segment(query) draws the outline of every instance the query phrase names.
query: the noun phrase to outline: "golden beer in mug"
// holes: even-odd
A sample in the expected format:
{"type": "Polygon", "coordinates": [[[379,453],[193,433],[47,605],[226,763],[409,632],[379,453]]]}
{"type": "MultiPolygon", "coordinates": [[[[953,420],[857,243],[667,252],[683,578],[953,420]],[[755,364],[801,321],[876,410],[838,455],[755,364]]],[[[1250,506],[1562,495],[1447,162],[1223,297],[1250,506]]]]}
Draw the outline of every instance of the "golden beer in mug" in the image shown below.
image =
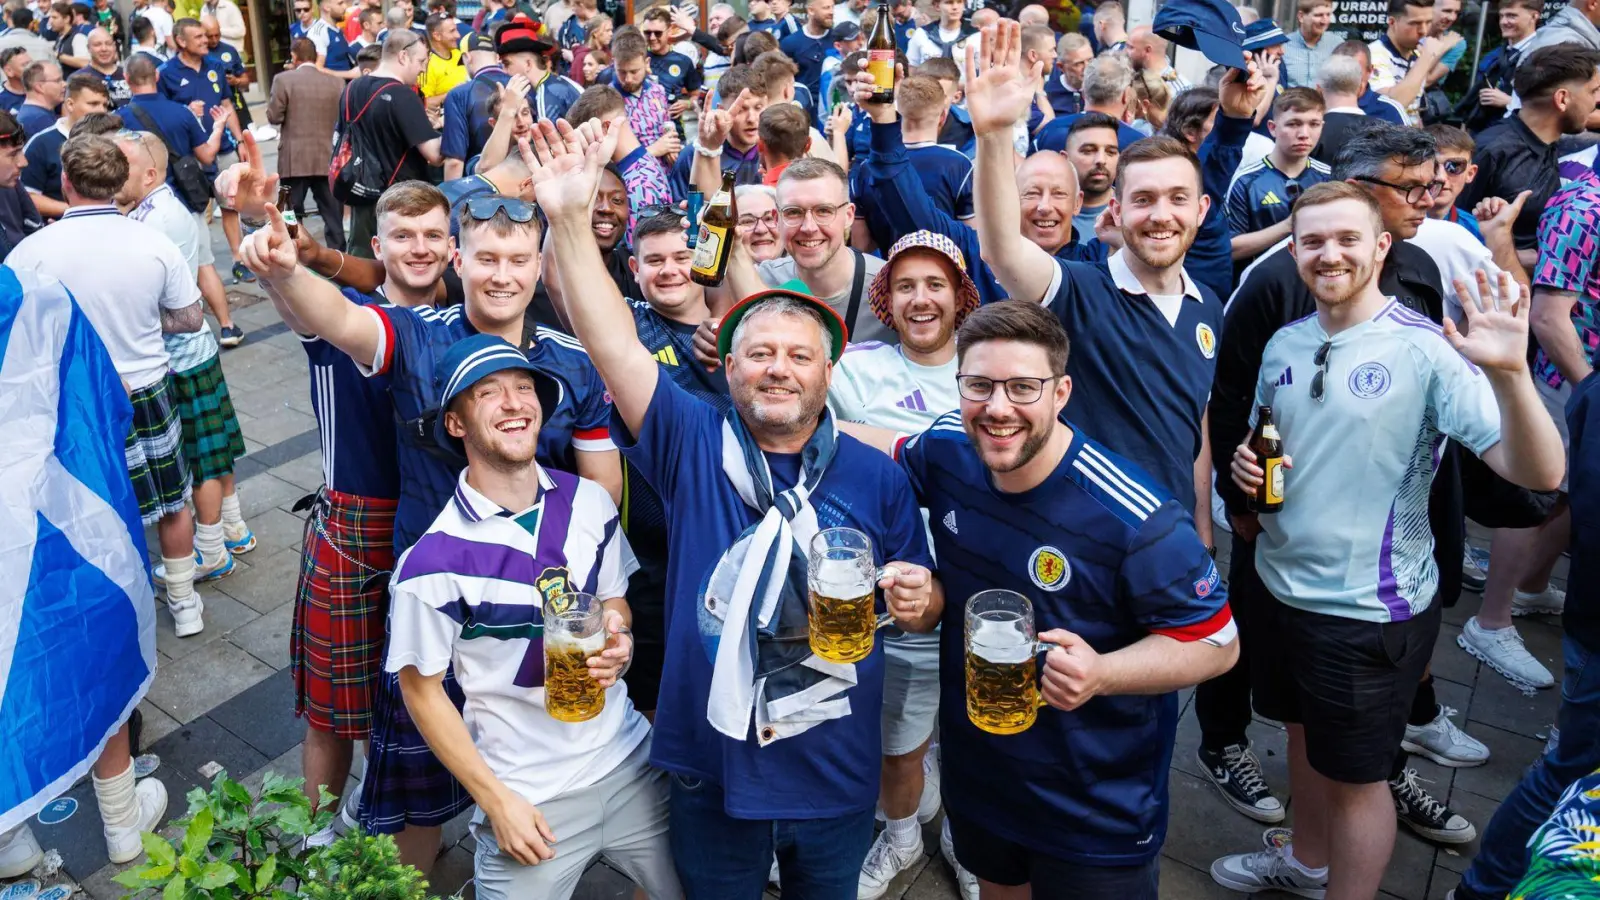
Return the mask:
{"type": "Polygon", "coordinates": [[[979,592],[969,599],[966,610],[965,652],[966,702],[969,720],[982,731],[1003,735],[1020,733],[1031,727],[1043,702],[1039,687],[1037,654],[1050,646],[1036,641],[1031,603],[1025,596],[1005,589],[979,592]]]}
{"type": "Polygon", "coordinates": [[[568,593],[559,597],[544,613],[545,704],[551,717],[564,722],[583,722],[598,716],[605,706],[605,689],[588,672],[587,658],[599,655],[605,648],[606,636],[603,626],[603,603],[591,594],[568,593]]]}
{"type": "Polygon", "coordinates": [[[819,658],[838,663],[853,663],[866,658],[872,652],[876,630],[889,622],[889,616],[875,614],[876,583],[888,572],[875,566],[871,540],[864,534],[851,528],[830,528],[818,532],[811,541],[808,581],[809,593],[808,615],[810,648],[819,658]]]}

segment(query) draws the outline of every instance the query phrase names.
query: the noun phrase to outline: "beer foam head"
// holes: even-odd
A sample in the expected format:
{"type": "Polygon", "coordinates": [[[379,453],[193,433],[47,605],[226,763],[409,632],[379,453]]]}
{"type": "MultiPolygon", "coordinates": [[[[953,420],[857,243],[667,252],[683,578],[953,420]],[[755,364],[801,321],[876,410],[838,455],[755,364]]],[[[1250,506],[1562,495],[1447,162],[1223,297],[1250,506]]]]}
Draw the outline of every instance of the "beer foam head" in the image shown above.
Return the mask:
{"type": "Polygon", "coordinates": [[[588,636],[579,638],[568,634],[551,631],[546,634],[545,641],[558,648],[577,648],[581,650],[587,655],[596,655],[605,649],[607,638],[606,632],[600,631],[588,636]]]}
{"type": "Polygon", "coordinates": [[[1023,628],[1020,620],[999,621],[983,618],[972,621],[968,641],[971,652],[987,662],[999,664],[1017,664],[1026,662],[1033,655],[1033,645],[1023,628]]]}
{"type": "Polygon", "coordinates": [[[842,599],[860,597],[873,592],[874,586],[868,573],[864,572],[860,563],[855,560],[822,559],[814,561],[811,570],[812,586],[821,594],[842,599]]]}

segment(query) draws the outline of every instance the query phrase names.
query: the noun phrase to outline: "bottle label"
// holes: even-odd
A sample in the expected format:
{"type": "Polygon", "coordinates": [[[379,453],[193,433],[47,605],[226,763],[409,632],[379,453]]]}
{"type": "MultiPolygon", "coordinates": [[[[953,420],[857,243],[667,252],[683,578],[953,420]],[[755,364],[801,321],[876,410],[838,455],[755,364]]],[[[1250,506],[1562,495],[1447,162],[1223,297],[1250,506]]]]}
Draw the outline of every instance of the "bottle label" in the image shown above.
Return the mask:
{"type": "Polygon", "coordinates": [[[693,270],[709,276],[715,276],[719,259],[719,252],[726,237],[726,228],[702,224],[700,229],[694,256],[691,265],[693,270]]]}
{"type": "Polygon", "coordinates": [[[292,208],[287,207],[280,210],[280,215],[286,226],[294,227],[298,224],[297,216],[292,208]]]}
{"type": "Polygon", "coordinates": [[[870,50],[867,69],[872,76],[877,87],[883,90],[892,90],[895,84],[894,75],[895,53],[891,50],[870,50]]]}
{"type": "Polygon", "coordinates": [[[1284,498],[1284,474],[1283,461],[1281,457],[1272,457],[1265,460],[1265,503],[1271,505],[1282,503],[1284,498]]]}
{"type": "Polygon", "coordinates": [[[1263,438],[1271,440],[1282,440],[1279,432],[1274,423],[1267,423],[1261,426],[1261,433],[1263,438]]]}

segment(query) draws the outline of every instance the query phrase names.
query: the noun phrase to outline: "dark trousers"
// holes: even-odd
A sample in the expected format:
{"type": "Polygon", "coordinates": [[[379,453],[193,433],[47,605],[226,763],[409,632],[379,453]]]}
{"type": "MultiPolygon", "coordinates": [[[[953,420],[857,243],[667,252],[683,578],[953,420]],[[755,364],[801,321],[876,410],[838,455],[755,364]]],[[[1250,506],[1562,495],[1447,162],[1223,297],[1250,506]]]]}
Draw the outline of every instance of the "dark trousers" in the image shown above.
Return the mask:
{"type": "Polygon", "coordinates": [[[1239,633],[1241,657],[1231,670],[1197,686],[1195,693],[1195,712],[1201,731],[1201,747],[1219,752],[1223,747],[1246,742],[1246,730],[1252,718],[1249,660],[1256,636],[1248,633],[1252,613],[1266,597],[1267,602],[1277,602],[1266,595],[1256,570],[1254,555],[1255,543],[1235,533],[1232,538],[1229,566],[1228,599],[1239,633]]]}
{"type": "Polygon", "coordinates": [[[303,220],[304,201],[307,191],[311,193],[324,226],[325,245],[331,250],[346,251],[346,239],[343,225],[344,207],[333,195],[328,180],[325,176],[305,176],[283,179],[290,189],[290,205],[303,220]]]}
{"type": "Polygon", "coordinates": [[[375,256],[371,241],[376,235],[376,205],[353,205],[349,206],[350,216],[349,255],[373,260],[375,256]]]}

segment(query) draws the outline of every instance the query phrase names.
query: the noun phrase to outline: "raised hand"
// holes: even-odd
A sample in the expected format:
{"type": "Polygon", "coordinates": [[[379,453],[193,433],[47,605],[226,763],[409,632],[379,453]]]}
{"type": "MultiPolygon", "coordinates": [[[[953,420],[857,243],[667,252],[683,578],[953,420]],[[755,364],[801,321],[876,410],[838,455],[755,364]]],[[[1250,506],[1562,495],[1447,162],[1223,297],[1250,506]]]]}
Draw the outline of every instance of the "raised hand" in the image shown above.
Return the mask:
{"type": "Polygon", "coordinates": [[[241,161],[230,166],[216,178],[215,187],[222,206],[233,209],[252,220],[266,216],[265,207],[276,198],[279,184],[279,175],[266,171],[252,133],[246,130],[243,134],[238,150],[241,161]]]}
{"type": "Polygon", "coordinates": [[[1447,317],[1444,322],[1444,333],[1453,346],[1469,361],[1483,369],[1514,373],[1525,371],[1529,328],[1529,300],[1526,286],[1515,281],[1509,272],[1501,271],[1493,278],[1488,271],[1480,269],[1475,272],[1477,297],[1465,280],[1455,279],[1454,286],[1466,320],[1465,334],[1447,317]]]}
{"type": "Polygon", "coordinates": [[[299,266],[298,251],[295,240],[289,233],[286,224],[276,206],[268,203],[264,208],[269,220],[268,226],[249,235],[241,244],[241,257],[246,266],[261,279],[268,282],[283,280],[292,276],[299,266]]]}
{"type": "Polygon", "coordinates": [[[997,25],[982,29],[980,41],[968,41],[966,49],[966,90],[967,104],[975,134],[1009,133],[1018,121],[1025,116],[1042,81],[1042,62],[1036,62],[1025,71],[1021,64],[1020,23],[1004,20],[997,25]]]}
{"type": "Polygon", "coordinates": [[[828,120],[828,135],[829,139],[847,132],[853,121],[853,113],[848,105],[841,103],[835,106],[828,120]]]}
{"type": "Polygon", "coordinates": [[[748,100],[749,93],[748,89],[743,89],[734,102],[723,108],[718,108],[716,101],[716,90],[704,91],[697,142],[706,149],[720,152],[732,129],[732,110],[748,100]]]}
{"type": "Polygon", "coordinates": [[[610,160],[615,150],[618,135],[615,130],[602,126],[604,135],[580,150],[580,142],[569,125],[562,131],[547,121],[536,122],[524,159],[529,163],[532,184],[537,202],[552,221],[578,216],[586,224],[604,164],[610,160]]]}
{"type": "Polygon", "coordinates": [[[1234,118],[1253,118],[1268,90],[1268,84],[1252,54],[1247,51],[1243,54],[1247,61],[1248,70],[1229,69],[1218,86],[1219,106],[1223,113],[1234,118]]]}
{"type": "Polygon", "coordinates": [[[1474,210],[1474,215],[1479,221],[1481,230],[1487,244],[1495,235],[1509,238],[1514,224],[1531,194],[1532,190],[1524,190],[1511,200],[1495,197],[1488,197],[1481,201],[1474,210]]]}

